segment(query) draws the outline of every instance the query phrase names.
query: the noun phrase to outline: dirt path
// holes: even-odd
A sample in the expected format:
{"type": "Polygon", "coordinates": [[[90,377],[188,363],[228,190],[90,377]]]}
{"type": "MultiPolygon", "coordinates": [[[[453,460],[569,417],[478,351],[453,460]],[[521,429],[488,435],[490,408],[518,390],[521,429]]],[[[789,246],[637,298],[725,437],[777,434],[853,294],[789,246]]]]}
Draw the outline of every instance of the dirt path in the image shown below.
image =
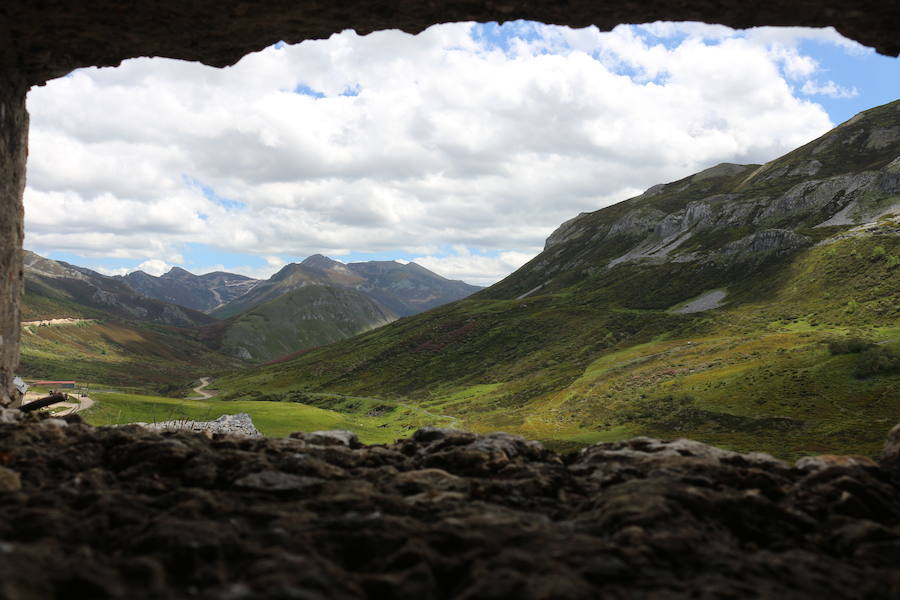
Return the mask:
{"type": "Polygon", "coordinates": [[[214,394],[205,391],[204,389],[209,385],[211,377],[203,377],[200,380],[200,385],[192,389],[198,396],[192,397],[188,399],[195,400],[203,400],[211,398],[214,394]]]}

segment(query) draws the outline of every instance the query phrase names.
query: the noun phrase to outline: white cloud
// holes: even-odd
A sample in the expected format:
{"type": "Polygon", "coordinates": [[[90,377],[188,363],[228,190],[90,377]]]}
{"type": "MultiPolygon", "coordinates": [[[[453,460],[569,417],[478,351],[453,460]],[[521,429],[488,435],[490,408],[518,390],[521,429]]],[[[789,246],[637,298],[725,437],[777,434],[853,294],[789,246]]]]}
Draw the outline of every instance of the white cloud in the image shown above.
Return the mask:
{"type": "Polygon", "coordinates": [[[654,24],[642,27],[673,38],[666,45],[642,35],[641,28],[621,27],[609,33],[527,24],[507,51],[473,40],[471,23],[434,26],[416,37],[392,30],[361,37],[349,31],[325,40],[265,50],[222,70],[165,59],[135,59],[115,69],[84,69],[30,92],[32,131],[25,227],[30,248],[182,264],[188,242],[265,258],[267,265],[253,273],[272,272],[285,263],[279,257],[368,252],[422,255],[423,266],[440,265],[451,276],[486,282],[538,250],[554,227],[581,211],[593,210],[633,195],[656,183],[673,180],[719,162],[763,162],[816,137],[832,126],[823,108],[793,93],[798,86],[807,95],[819,65],[797,50],[797,41],[811,36],[844,44],[833,31],[755,29],[741,35],[725,27],[696,24],[654,24]],[[461,253],[441,258],[436,249],[452,245],[485,249],[497,258],[461,253]],[[320,99],[291,92],[300,84],[327,95],[320,99]]]}
{"type": "Polygon", "coordinates": [[[536,255],[537,251],[530,253],[512,251],[502,252],[495,256],[486,256],[472,253],[467,247],[458,245],[453,248],[453,253],[446,256],[425,256],[416,258],[412,261],[448,279],[459,279],[475,285],[481,285],[486,286],[496,282],[524,264],[536,255]]]}
{"type": "Polygon", "coordinates": [[[151,259],[141,263],[137,269],[153,276],[159,276],[169,271],[173,266],[164,261],[156,259],[151,259]]]}
{"type": "Polygon", "coordinates": [[[124,267],[118,268],[110,268],[100,265],[84,265],[88,268],[104,275],[111,276],[123,276],[138,269],[124,267]]]}
{"type": "Polygon", "coordinates": [[[852,98],[859,95],[859,90],[856,88],[848,88],[841,86],[830,80],[823,84],[819,84],[811,80],[807,80],[801,88],[802,93],[809,95],[822,95],[834,98],[852,98]]]}

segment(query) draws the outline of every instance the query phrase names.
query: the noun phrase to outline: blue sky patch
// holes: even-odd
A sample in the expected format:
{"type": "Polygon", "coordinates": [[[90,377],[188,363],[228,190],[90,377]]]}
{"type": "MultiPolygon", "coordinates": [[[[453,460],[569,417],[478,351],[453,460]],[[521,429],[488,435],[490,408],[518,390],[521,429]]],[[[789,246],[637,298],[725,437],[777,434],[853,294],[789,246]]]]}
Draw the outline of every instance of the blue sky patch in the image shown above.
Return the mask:
{"type": "Polygon", "coordinates": [[[868,48],[862,53],[848,52],[845,48],[832,44],[814,40],[804,40],[799,46],[800,53],[814,58],[820,64],[820,70],[811,77],[820,87],[831,81],[845,89],[856,89],[859,93],[853,98],[833,98],[820,94],[805,96],[823,106],[828,113],[833,123],[840,124],[861,111],[893,101],[900,97],[900,59],[883,56],[868,48]]]}
{"type": "Polygon", "coordinates": [[[323,93],[316,90],[305,84],[300,84],[295,87],[293,91],[294,93],[308,96],[312,97],[316,99],[321,99],[327,96],[323,93]]]}
{"type": "MultiPolygon", "coordinates": [[[[182,178],[190,187],[194,187],[200,190],[207,199],[228,210],[240,210],[246,208],[246,204],[240,201],[226,198],[218,195],[213,188],[183,173],[182,178]]],[[[201,218],[207,218],[206,215],[201,215],[201,218]]]]}
{"type": "Polygon", "coordinates": [[[487,50],[500,50],[505,54],[510,54],[513,47],[513,40],[518,39],[528,42],[538,41],[544,38],[540,29],[543,24],[520,20],[500,24],[496,22],[478,23],[473,24],[470,34],[471,38],[487,50]]]}

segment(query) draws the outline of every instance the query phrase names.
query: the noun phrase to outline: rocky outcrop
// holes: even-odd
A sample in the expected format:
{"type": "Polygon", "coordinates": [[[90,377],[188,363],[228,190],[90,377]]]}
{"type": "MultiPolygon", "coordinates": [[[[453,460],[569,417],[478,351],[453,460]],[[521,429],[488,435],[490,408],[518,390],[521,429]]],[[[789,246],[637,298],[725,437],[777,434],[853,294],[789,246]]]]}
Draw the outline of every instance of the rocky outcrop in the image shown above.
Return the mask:
{"type": "MultiPolygon", "coordinates": [[[[752,266],[806,247],[811,242],[803,236],[813,228],[850,227],[871,223],[900,209],[900,160],[892,143],[900,125],[900,100],[865,111],[813,141],[762,166],[722,163],[682,179],[652,187],[643,194],[566,221],[547,238],[543,252],[481,296],[508,299],[555,292],[583,279],[604,285],[611,270],[619,270],[612,278],[622,282],[626,270],[634,274],[643,268],[669,270],[676,264],[708,273],[710,265],[721,269],[714,281],[704,277],[704,287],[723,287],[735,283],[735,261],[752,266]]],[[[833,233],[823,229],[818,235],[833,233]]]]}
{"type": "Polygon", "coordinates": [[[582,217],[589,213],[580,213],[579,215],[568,220],[563,223],[555,230],[548,237],[545,242],[544,251],[548,250],[570,240],[585,234],[588,230],[588,226],[584,223],[582,217]]]}
{"type": "Polygon", "coordinates": [[[743,260],[760,259],[765,256],[795,251],[811,244],[810,239],[789,230],[771,229],[757,232],[726,245],[719,251],[719,256],[731,259],[743,260]]]}
{"type": "Polygon", "coordinates": [[[392,445],[363,446],[345,432],[298,433],[284,439],[206,436],[184,432],[160,434],[132,426],[94,429],[69,416],[68,421],[52,420],[0,424],[0,563],[3,597],[22,599],[57,597],[130,598],[303,598],[307,599],[490,598],[554,599],[635,598],[888,598],[900,595],[900,479],[898,475],[898,435],[893,435],[881,463],[865,457],[818,456],[789,464],[760,453],[740,454],[687,440],[663,441],[647,438],[595,445],[565,457],[516,436],[427,429],[392,445]]]}

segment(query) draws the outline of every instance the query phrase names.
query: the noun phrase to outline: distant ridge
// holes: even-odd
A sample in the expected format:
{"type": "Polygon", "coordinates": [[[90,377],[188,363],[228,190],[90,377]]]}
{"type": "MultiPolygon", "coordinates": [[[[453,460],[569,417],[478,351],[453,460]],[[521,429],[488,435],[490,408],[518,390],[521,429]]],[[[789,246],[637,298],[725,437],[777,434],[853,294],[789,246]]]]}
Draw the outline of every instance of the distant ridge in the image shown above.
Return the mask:
{"type": "Polygon", "coordinates": [[[359,292],[380,304],[397,316],[409,316],[468,296],[483,289],[463,282],[446,279],[415,263],[402,264],[394,261],[377,261],[357,262],[345,264],[320,254],[313,254],[300,263],[289,263],[266,281],[258,282],[245,294],[211,311],[212,316],[227,318],[241,313],[253,307],[272,300],[285,293],[310,285],[325,286],[334,286],[359,292]]]}
{"type": "Polygon", "coordinates": [[[208,312],[248,292],[258,284],[259,280],[236,274],[224,272],[213,272],[198,276],[180,267],[173,267],[168,272],[157,278],[142,271],[135,271],[119,278],[137,291],[146,296],[160,300],[174,303],[203,312],[208,312]]]}

